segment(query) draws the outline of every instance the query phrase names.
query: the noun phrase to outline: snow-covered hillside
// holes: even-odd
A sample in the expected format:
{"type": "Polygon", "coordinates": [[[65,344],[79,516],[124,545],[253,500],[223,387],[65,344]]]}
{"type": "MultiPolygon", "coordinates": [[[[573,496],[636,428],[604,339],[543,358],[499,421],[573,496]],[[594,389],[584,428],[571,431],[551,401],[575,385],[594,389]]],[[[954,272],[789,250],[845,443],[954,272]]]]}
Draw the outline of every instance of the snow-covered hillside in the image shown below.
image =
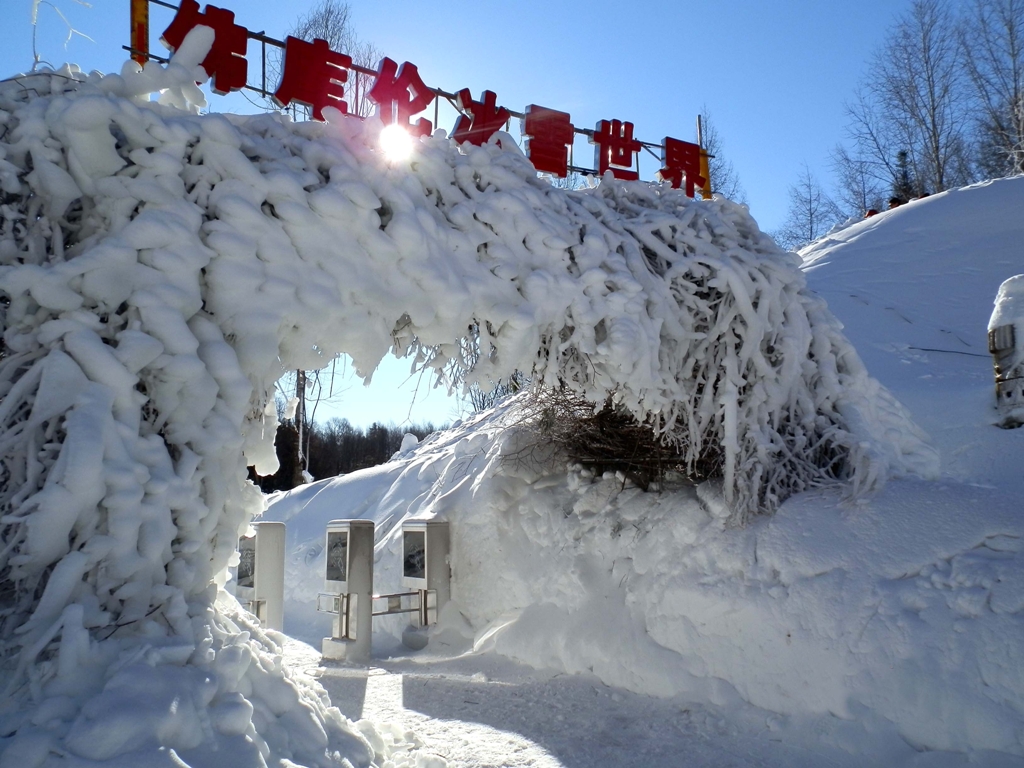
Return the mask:
{"type": "MultiPolygon", "coordinates": [[[[871,764],[909,764],[917,749],[965,752],[978,765],[1019,764],[1004,753],[1024,756],[1024,430],[996,429],[991,358],[986,349],[986,326],[1000,282],[1024,271],[1024,180],[1014,178],[938,195],[857,224],[802,253],[810,286],[828,300],[874,375],[893,391],[927,430],[941,457],[942,475],[937,481],[895,480],[873,497],[849,502],[837,490],[811,491],[789,499],[773,517],[736,529],[713,485],[645,494],[614,477],[517,460],[537,439],[512,402],[436,436],[384,466],[313,484],[273,498],[265,519],[288,522],[286,632],[316,644],[330,627],[313,609],[313,595],[323,587],[323,529],[329,518],[364,517],[377,521],[376,589],[383,593],[399,585],[398,524],[409,517],[442,517],[452,524],[453,605],[437,632],[434,652],[496,652],[537,667],[594,674],[609,684],[656,695],[674,695],[737,710],[748,703],[795,717],[842,718],[852,729],[841,747],[871,764]]],[[[402,629],[398,620],[377,625],[383,652],[402,629]]]]}
{"type": "Polygon", "coordinates": [[[997,180],[932,196],[875,216],[814,244],[802,252],[808,282],[845,324],[844,333],[851,339],[872,375],[880,379],[913,414],[940,452],[943,474],[967,482],[1000,485],[1022,475],[1020,433],[991,430],[994,385],[992,359],[987,347],[988,323],[1001,282],[1024,271],[1024,184],[1020,178],[997,180]]]}

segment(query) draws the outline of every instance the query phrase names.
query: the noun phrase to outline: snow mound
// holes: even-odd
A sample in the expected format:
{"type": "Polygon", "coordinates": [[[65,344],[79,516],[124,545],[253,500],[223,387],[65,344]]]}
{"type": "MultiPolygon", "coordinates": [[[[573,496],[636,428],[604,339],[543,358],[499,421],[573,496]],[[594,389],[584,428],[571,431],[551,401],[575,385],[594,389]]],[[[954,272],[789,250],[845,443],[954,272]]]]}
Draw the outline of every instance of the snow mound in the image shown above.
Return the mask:
{"type": "Polygon", "coordinates": [[[1020,211],[1024,209],[1024,176],[986,182],[933,195],[872,217],[809,246],[801,252],[809,285],[844,323],[844,331],[857,348],[868,369],[905,405],[939,451],[942,474],[967,482],[998,486],[1020,475],[1021,436],[990,427],[999,420],[994,394],[993,359],[988,348],[989,323],[1001,283],[1024,272],[1020,211]]]}
{"type": "MultiPolygon", "coordinates": [[[[333,518],[367,518],[376,521],[375,591],[385,593],[401,590],[401,522],[435,516],[451,523],[453,602],[429,646],[435,653],[494,651],[539,668],[596,675],[609,685],[729,707],[744,701],[783,715],[831,715],[848,720],[877,719],[920,748],[965,751],[988,749],[1024,755],[1024,677],[1017,662],[1024,650],[1024,523],[1019,514],[1019,490],[986,489],[949,482],[894,481],[873,498],[850,507],[833,490],[801,494],[784,503],[774,517],[733,528],[714,484],[644,492],[612,473],[597,478],[578,468],[522,462],[524,448],[541,439],[523,422],[514,400],[383,465],[274,496],[264,518],[287,523],[285,630],[312,643],[330,632],[328,621],[315,613],[315,596],[323,587],[325,526],[333,518]]],[[[375,620],[379,653],[402,636],[403,619],[375,620]]]]}
{"type": "MultiPolygon", "coordinates": [[[[440,517],[451,523],[454,602],[427,649],[436,653],[496,651],[540,668],[595,674],[608,683],[644,693],[687,696],[726,707],[740,699],[786,715],[812,714],[862,723],[875,734],[888,727],[917,749],[969,752],[971,764],[1017,764],[995,752],[1024,756],[1024,522],[1023,431],[993,428],[992,367],[984,336],[996,291],[1005,279],[1022,272],[1024,177],[982,185],[926,199],[855,225],[810,249],[808,283],[829,300],[871,368],[932,434],[944,473],[938,482],[897,479],[872,498],[844,504],[833,489],[795,495],[774,516],[738,529],[728,525],[729,510],[714,483],[644,494],[617,475],[595,477],[577,468],[521,462],[535,438],[512,401],[425,442],[389,464],[274,496],[264,518],[288,523],[287,631],[314,640],[330,630],[312,606],[323,583],[323,528],[332,518],[367,518],[377,521],[376,588],[381,593],[400,587],[400,523],[407,518],[440,517]]],[[[379,627],[397,640],[403,624],[395,619],[379,627]]],[[[851,740],[844,748],[864,755],[870,746],[851,740]]],[[[899,764],[876,755],[865,762],[899,764]]]]}
{"type": "Polygon", "coordinates": [[[249,464],[263,475],[276,469],[273,384],[285,370],[320,368],[344,350],[365,373],[391,348],[466,385],[528,370],[539,386],[565,385],[599,404],[610,398],[680,446],[692,465],[710,453],[721,460],[724,498],[740,518],[806,488],[846,482],[852,492],[877,489],[891,474],[934,472],[935,456],[897,401],[870,377],[822,302],[809,292],[795,260],[760,232],[746,210],[727,201],[696,202],[667,187],[605,180],[590,192],[566,193],[543,182],[507,135],[484,147],[458,147],[441,133],[420,142],[411,162],[389,166],[376,147],[381,123],[333,116],[330,124],[294,124],[278,114],[249,117],[195,114],[209,29],[192,32],[168,67],[127,63],[119,76],[86,75],[71,67],[0,82],[0,290],[4,325],[0,375],[0,657],[10,673],[1,737],[6,748],[42,761],[50,749],[111,760],[139,749],[215,749],[218,732],[265,744],[250,760],[299,760],[311,765],[382,759],[356,730],[313,705],[311,691],[299,692],[282,711],[272,690],[220,660],[261,653],[266,640],[232,625],[215,598],[242,531],[264,502],[245,476],[249,464]],[[167,718],[143,707],[125,742],[99,742],[117,716],[102,689],[138,698],[150,684],[164,703],[192,691],[197,715],[167,718]],[[309,717],[326,735],[296,746],[260,707],[279,718],[309,717]],[[220,732],[201,713],[229,709],[220,732]],[[133,655],[152,672],[125,672],[133,655]]]}

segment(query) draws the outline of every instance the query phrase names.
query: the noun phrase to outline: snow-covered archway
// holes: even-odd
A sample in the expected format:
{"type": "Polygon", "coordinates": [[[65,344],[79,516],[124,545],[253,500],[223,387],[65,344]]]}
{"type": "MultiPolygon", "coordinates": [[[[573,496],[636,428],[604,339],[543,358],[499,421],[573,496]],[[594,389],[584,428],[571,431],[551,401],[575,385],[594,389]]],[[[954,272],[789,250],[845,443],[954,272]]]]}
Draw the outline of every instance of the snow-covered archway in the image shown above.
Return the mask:
{"type": "Polygon", "coordinates": [[[356,120],[295,124],[276,116],[194,115],[196,51],[186,44],[169,67],[105,77],[64,70],[0,82],[0,292],[4,331],[0,378],[0,662],[11,671],[3,731],[33,755],[59,748],[97,760],[161,746],[185,751],[238,742],[252,753],[319,765],[374,760],[374,734],[358,735],[309,690],[283,675],[257,628],[216,600],[218,580],[262,497],[246,479],[246,465],[273,470],[276,420],[271,387],[285,369],[322,367],[343,350],[368,372],[390,348],[466,384],[529,369],[539,386],[565,385],[597,403],[611,397],[696,458],[709,441],[721,448],[726,492],[740,517],[818,483],[845,481],[855,490],[871,489],[896,472],[933,473],[936,459],[902,409],[866,372],[824,303],[808,292],[795,260],[762,234],[744,208],[725,200],[695,202],[666,187],[609,180],[586,192],[558,191],[539,179],[509,136],[483,147],[457,147],[442,134],[422,141],[411,161],[390,166],[376,149],[377,123],[356,120]],[[112,739],[121,699],[156,700],[151,718],[112,739]],[[194,705],[169,717],[166,704],[184,696],[194,705]],[[148,102],[150,92],[162,89],[164,105],[148,102]]]}

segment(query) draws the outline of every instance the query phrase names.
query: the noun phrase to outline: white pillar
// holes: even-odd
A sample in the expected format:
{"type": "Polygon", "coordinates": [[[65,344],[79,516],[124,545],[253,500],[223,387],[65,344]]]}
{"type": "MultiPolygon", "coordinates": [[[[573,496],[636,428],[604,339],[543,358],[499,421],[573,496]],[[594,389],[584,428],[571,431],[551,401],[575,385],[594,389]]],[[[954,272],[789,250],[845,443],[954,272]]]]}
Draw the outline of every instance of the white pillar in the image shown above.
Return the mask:
{"type": "MultiPolygon", "coordinates": [[[[426,626],[436,623],[439,612],[450,599],[451,586],[449,525],[445,520],[408,521],[403,526],[403,587],[425,591],[426,609],[426,626]]],[[[418,617],[414,622],[418,626],[424,626],[418,617]]]]}
{"type": "Polygon", "coordinates": [[[340,611],[334,618],[333,637],[323,639],[322,654],[329,659],[368,662],[371,654],[374,534],[375,528],[371,520],[331,520],[327,528],[325,592],[343,596],[336,602],[340,611]]]}
{"type": "Polygon", "coordinates": [[[264,627],[283,632],[284,580],[284,568],[286,541],[286,525],[280,522],[261,522],[255,524],[256,534],[256,550],[254,588],[257,615],[264,627]]]}

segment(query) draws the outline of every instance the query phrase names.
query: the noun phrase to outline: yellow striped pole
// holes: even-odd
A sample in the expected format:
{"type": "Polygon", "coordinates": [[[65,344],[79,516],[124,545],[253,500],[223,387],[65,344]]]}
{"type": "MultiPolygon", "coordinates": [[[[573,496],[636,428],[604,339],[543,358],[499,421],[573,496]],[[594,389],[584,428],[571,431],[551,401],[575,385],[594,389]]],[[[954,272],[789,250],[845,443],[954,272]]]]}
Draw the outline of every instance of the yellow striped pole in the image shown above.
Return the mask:
{"type": "Polygon", "coordinates": [[[130,57],[143,66],[149,60],[149,0],[131,0],[130,8],[131,20],[131,47],[133,51],[130,57]]]}
{"type": "Polygon", "coordinates": [[[700,147],[700,175],[704,178],[705,182],[702,188],[702,199],[707,200],[712,198],[711,180],[709,166],[709,157],[704,145],[702,119],[700,115],[697,116],[697,125],[698,143],[700,147]]]}

